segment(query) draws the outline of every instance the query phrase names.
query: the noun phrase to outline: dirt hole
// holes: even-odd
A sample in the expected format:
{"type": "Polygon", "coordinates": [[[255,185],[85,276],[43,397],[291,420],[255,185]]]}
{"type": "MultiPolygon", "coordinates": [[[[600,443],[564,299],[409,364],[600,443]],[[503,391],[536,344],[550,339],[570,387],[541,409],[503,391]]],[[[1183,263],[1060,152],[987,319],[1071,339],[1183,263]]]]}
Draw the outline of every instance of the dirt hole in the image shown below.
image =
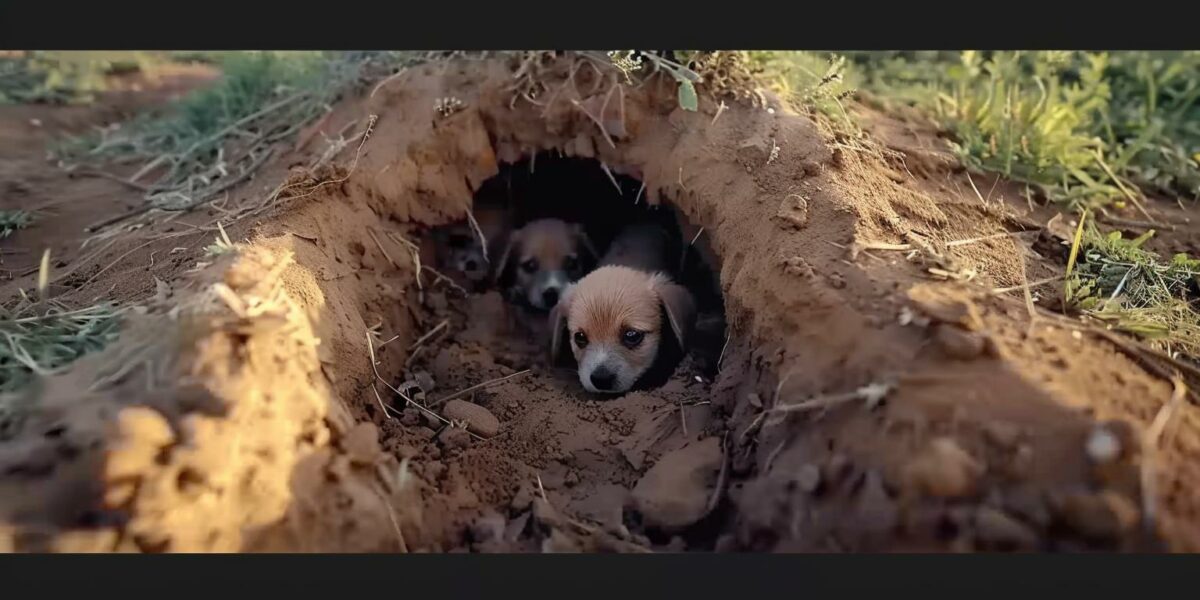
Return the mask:
{"type": "MultiPolygon", "coordinates": [[[[423,257],[432,257],[443,274],[455,278],[465,293],[432,288],[412,308],[431,335],[415,346],[395,385],[421,395],[433,410],[445,409],[447,398],[479,404],[500,420],[499,434],[483,441],[398,402],[400,421],[384,428],[384,445],[406,457],[421,452],[442,460],[422,463],[449,501],[442,505],[450,528],[465,512],[455,510],[454,501],[478,502],[482,520],[496,510],[511,524],[531,509],[531,501],[544,497],[555,510],[597,523],[623,538],[645,533],[649,542],[668,543],[679,533],[678,543],[711,545],[710,526],[715,510],[704,510],[710,517],[696,527],[664,527],[631,506],[630,493],[656,458],[719,432],[722,417],[712,410],[712,383],[726,339],[722,300],[710,260],[698,247],[704,235],[668,204],[647,205],[639,180],[606,172],[600,161],[543,153],[513,164],[502,164],[498,175],[482,184],[475,197],[472,213],[480,232],[467,220],[436,229],[424,237],[423,257]],[[548,308],[529,301],[529,291],[537,286],[532,276],[518,277],[521,249],[513,250],[504,265],[505,227],[514,230],[542,218],[580,225],[587,241],[571,249],[570,279],[583,277],[596,260],[585,246],[602,256],[620,229],[633,222],[657,223],[670,236],[670,262],[680,266],[672,275],[692,293],[697,309],[696,328],[680,361],[631,391],[617,395],[591,394],[582,387],[573,364],[550,357],[548,308]],[[478,235],[486,230],[488,258],[480,257],[478,235]],[[478,268],[489,261],[491,270],[478,268]]],[[[503,544],[534,543],[517,532],[510,532],[503,544]]],[[[689,499],[707,509],[709,497],[689,499]]],[[[654,489],[636,493],[649,503],[654,489]]],[[[708,492],[707,484],[694,491],[708,492]]]]}

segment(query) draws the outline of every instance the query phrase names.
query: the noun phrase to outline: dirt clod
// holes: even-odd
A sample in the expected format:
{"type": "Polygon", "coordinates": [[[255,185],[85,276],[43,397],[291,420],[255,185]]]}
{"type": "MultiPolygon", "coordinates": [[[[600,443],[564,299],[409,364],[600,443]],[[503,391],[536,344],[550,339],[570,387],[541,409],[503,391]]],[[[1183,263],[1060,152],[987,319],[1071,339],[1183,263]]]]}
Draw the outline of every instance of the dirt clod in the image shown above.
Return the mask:
{"type": "Polygon", "coordinates": [[[986,339],[978,333],[966,331],[960,327],[946,323],[938,323],[933,330],[933,337],[939,348],[949,357],[960,360],[968,360],[973,359],[983,354],[986,346],[986,339]]]}
{"type": "Polygon", "coordinates": [[[698,521],[705,515],[712,488],[721,465],[722,453],[719,438],[710,437],[663,456],[638,482],[632,492],[633,507],[640,513],[647,525],[666,530],[676,530],[684,528],[698,521]]]}
{"type": "Polygon", "coordinates": [[[915,492],[941,498],[959,498],[973,495],[978,492],[979,480],[985,469],[977,460],[968,453],[952,438],[943,437],[932,440],[925,449],[905,466],[903,478],[908,489],[915,492]]]}
{"type": "Polygon", "coordinates": [[[1127,497],[1111,491],[1103,491],[1098,493],[1078,492],[1068,494],[1059,500],[1058,511],[1065,524],[1073,530],[1086,538],[1097,541],[1109,541],[1117,539],[1134,528],[1140,520],[1140,511],[1127,497]]]}
{"type": "Polygon", "coordinates": [[[443,409],[443,416],[454,421],[465,421],[467,425],[467,430],[486,439],[494,436],[499,432],[500,424],[498,420],[490,411],[483,407],[473,403],[461,400],[450,400],[443,409]]]}
{"type": "Polygon", "coordinates": [[[1011,516],[999,510],[987,507],[981,507],[976,511],[974,522],[975,530],[979,540],[984,546],[1004,550],[1010,549],[1029,550],[1036,548],[1039,538],[1035,531],[1011,516]]]}

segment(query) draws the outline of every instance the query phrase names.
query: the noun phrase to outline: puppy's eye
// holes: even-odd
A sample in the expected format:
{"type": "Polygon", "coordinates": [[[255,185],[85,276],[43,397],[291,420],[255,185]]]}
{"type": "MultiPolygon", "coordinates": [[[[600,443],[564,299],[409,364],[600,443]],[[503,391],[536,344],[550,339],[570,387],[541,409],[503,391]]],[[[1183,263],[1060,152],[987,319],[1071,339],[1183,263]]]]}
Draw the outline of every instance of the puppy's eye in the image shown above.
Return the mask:
{"type": "Polygon", "coordinates": [[[579,266],[578,259],[574,256],[567,256],[564,260],[563,265],[565,270],[572,272],[577,270],[579,266]]]}
{"type": "Polygon", "coordinates": [[[581,349],[586,347],[588,343],[588,339],[586,335],[583,331],[576,331],[573,337],[575,344],[581,349]]]}
{"type": "Polygon", "coordinates": [[[622,336],[622,341],[625,346],[632,349],[641,344],[644,338],[644,333],[633,329],[627,329],[622,336]]]}
{"type": "Polygon", "coordinates": [[[536,259],[528,259],[521,263],[521,268],[527,273],[532,273],[536,272],[538,268],[538,264],[536,259]]]}

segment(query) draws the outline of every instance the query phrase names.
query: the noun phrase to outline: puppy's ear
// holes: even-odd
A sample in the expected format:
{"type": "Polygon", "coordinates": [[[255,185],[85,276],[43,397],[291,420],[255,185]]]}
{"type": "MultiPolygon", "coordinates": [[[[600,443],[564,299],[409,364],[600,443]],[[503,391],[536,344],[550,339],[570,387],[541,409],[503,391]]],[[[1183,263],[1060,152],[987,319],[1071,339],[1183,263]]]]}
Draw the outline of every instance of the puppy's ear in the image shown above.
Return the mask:
{"type": "Polygon", "coordinates": [[[653,287],[667,316],[672,330],[682,349],[690,339],[695,326],[697,310],[693,296],[684,286],[675,283],[663,275],[655,275],[655,281],[653,287]]]}
{"type": "Polygon", "coordinates": [[[578,245],[586,251],[590,256],[590,261],[594,262],[598,260],[600,256],[582,224],[576,223],[572,225],[572,231],[578,245]]]}
{"type": "Polygon", "coordinates": [[[549,323],[551,330],[551,339],[550,358],[553,364],[560,360],[568,334],[567,327],[567,320],[575,289],[575,285],[570,285],[564,291],[556,305],[550,310],[549,323]]]}
{"type": "Polygon", "coordinates": [[[506,286],[509,281],[510,261],[513,257],[513,250],[520,245],[522,230],[517,228],[509,234],[507,242],[504,247],[502,254],[494,265],[493,277],[496,282],[502,286],[506,286]]]}

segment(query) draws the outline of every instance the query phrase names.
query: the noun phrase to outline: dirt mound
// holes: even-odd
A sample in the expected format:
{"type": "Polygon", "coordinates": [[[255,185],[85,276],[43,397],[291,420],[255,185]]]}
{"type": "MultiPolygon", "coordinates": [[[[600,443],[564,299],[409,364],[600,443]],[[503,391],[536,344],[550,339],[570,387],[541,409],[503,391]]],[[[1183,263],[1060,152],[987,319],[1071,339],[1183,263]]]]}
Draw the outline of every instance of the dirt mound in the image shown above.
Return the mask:
{"type": "MultiPolygon", "coordinates": [[[[175,551],[301,550],[306,551],[977,550],[1044,550],[1198,548],[1197,422],[1190,404],[1179,410],[1166,445],[1147,459],[1139,437],[1172,394],[1171,386],[1107,342],[993,290],[1056,273],[1062,267],[1027,250],[1019,230],[1033,227],[1008,205],[945,193],[938,184],[956,175],[935,164],[919,177],[839,142],[826,142],[811,121],[778,104],[720,110],[705,96],[697,113],[680,109],[669,77],[626,86],[618,72],[563,57],[530,66],[502,59],[446,62],[416,68],[337,108],[319,127],[333,132],[354,121],[374,124],[360,147],[349,146],[338,168],[304,171],[321,152],[302,144],[261,176],[299,189],[228,229],[241,243],[232,252],[109,273],[118,297],[143,301],[118,345],[30,392],[20,419],[0,445],[0,513],[11,549],[175,551]],[[544,320],[509,305],[497,291],[469,292],[438,271],[431,228],[467,219],[473,200],[517,164],[535,176],[547,152],[593,162],[610,202],[667,207],[714,276],[721,298],[709,315],[717,343],[697,347],[664,385],[605,401],[588,397],[574,376],[547,361],[544,320]],[[463,400],[497,420],[498,432],[479,421],[458,428],[445,408],[463,400]]],[[[170,252],[175,237],[127,252],[170,252]]],[[[259,182],[233,196],[262,196],[259,182]]],[[[564,208],[584,201],[561,196],[564,208]]]]}

